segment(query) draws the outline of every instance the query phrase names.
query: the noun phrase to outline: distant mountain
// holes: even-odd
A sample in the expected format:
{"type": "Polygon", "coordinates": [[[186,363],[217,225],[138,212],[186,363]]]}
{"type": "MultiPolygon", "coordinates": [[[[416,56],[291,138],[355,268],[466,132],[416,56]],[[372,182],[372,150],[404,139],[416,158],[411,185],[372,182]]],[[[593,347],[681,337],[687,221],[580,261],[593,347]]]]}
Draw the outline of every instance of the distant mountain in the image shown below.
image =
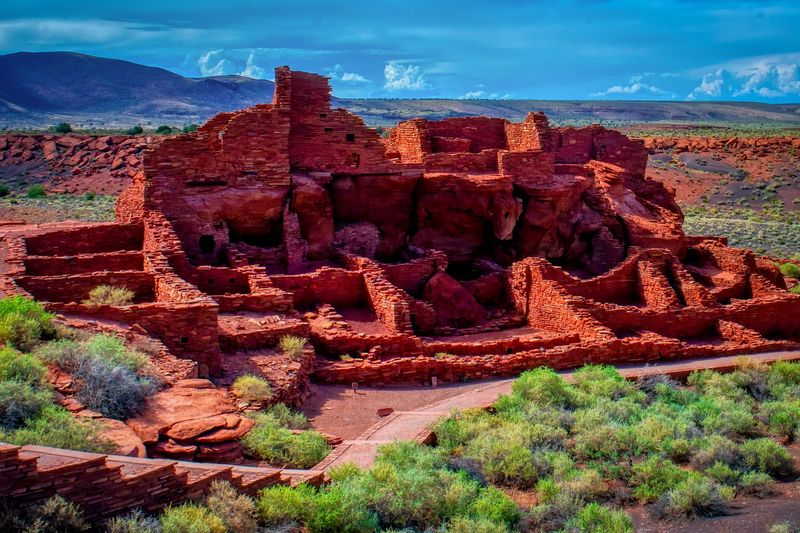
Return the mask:
{"type": "Polygon", "coordinates": [[[544,111],[553,122],[571,124],[594,123],[652,123],[731,124],[754,123],[793,126],[800,126],[800,104],[772,104],[745,102],[595,101],[513,100],[461,100],[427,99],[399,100],[391,99],[353,99],[341,101],[349,110],[358,114],[369,124],[385,125],[415,117],[441,118],[477,115],[497,116],[513,120],[521,120],[531,111],[544,111]]]}
{"type": "Polygon", "coordinates": [[[102,58],[69,52],[21,53],[0,55],[0,127],[41,126],[64,120],[89,125],[129,125],[140,122],[154,122],[176,124],[203,121],[221,111],[235,110],[270,101],[274,90],[274,82],[237,76],[224,76],[201,78],[187,78],[160,68],[150,67],[126,61],[102,58]]]}
{"type": "MultiPolygon", "coordinates": [[[[69,52],[19,53],[0,56],[0,128],[44,127],[64,121],[83,127],[125,127],[139,123],[147,125],[201,123],[218,112],[235,110],[271,101],[274,82],[237,76],[187,78],[163,69],[120,60],[102,58],[69,52]]],[[[519,120],[530,111],[544,111],[556,123],[669,123],[753,123],[800,126],[800,104],[773,104],[738,102],[582,101],[395,99],[335,99],[335,104],[359,114],[370,125],[391,125],[400,120],[416,117],[441,118],[477,115],[487,115],[519,120]]]]}

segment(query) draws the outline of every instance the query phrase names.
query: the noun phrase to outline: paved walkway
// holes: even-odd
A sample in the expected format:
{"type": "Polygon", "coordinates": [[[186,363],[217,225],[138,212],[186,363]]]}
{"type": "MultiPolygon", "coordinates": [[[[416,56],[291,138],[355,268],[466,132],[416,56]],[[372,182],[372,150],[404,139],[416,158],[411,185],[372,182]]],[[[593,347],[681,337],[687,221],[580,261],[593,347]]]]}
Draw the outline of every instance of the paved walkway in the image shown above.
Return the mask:
{"type": "MultiPolygon", "coordinates": [[[[432,435],[430,428],[438,419],[451,413],[451,411],[487,406],[495,402],[500,395],[510,393],[514,379],[504,379],[488,382],[483,386],[471,390],[411,411],[402,411],[394,412],[370,428],[356,439],[343,441],[327,458],[317,465],[314,469],[327,469],[347,462],[351,462],[368,469],[373,463],[380,445],[400,440],[414,440],[422,443],[428,442],[432,435]]],[[[616,365],[621,374],[628,379],[635,379],[642,376],[657,374],[665,374],[682,379],[694,370],[709,369],[725,372],[734,369],[741,357],[760,362],[769,363],[781,360],[800,360],[800,351],[780,351],[740,356],[727,356],[687,360],[658,362],[645,365],[616,365]]],[[[572,371],[560,372],[569,379],[572,371]]]]}

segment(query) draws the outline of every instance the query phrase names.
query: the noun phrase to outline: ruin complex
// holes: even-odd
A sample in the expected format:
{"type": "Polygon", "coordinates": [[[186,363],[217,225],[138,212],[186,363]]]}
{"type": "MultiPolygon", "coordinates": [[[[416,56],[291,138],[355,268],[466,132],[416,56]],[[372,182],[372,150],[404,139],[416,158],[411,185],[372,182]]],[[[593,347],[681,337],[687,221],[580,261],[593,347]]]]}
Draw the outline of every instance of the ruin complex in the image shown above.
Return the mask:
{"type": "Polygon", "coordinates": [[[241,371],[260,371],[271,380],[280,401],[297,402],[309,381],[373,384],[414,380],[428,382],[511,375],[540,364],[562,369],[590,362],[625,362],[798,348],[800,297],[789,293],[777,268],[754,253],[727,247],[722,239],[685,236],[673,192],[645,176],[648,153],[643,145],[605,127],[554,128],[542,113],[532,113],[521,123],[486,117],[402,121],[385,140],[353,114],[332,107],[327,78],[278,67],[273,103],[216,116],[193,133],[171,137],[144,148],[142,166],[118,201],[116,223],[76,225],[5,237],[5,270],[0,277],[2,293],[29,295],[63,316],[124,325],[157,338],[173,356],[193,362],[193,375],[226,383],[241,371]],[[101,284],[127,287],[136,294],[129,306],[89,306],[82,303],[91,289],[101,284]],[[288,358],[275,348],[280,337],[291,334],[309,338],[312,346],[300,359],[288,358]]]}

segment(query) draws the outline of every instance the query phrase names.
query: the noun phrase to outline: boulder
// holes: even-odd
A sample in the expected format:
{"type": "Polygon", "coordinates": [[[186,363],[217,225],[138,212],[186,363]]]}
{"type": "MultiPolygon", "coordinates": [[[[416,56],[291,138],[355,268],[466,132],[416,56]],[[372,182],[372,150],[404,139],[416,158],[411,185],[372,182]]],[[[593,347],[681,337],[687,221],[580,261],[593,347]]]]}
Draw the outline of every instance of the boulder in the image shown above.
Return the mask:
{"type": "Polygon", "coordinates": [[[444,272],[438,272],[428,282],[423,290],[424,299],[432,304],[435,310],[438,323],[443,326],[456,327],[468,327],[482,324],[486,322],[486,312],[475,299],[472,294],[457,281],[444,272]]]}

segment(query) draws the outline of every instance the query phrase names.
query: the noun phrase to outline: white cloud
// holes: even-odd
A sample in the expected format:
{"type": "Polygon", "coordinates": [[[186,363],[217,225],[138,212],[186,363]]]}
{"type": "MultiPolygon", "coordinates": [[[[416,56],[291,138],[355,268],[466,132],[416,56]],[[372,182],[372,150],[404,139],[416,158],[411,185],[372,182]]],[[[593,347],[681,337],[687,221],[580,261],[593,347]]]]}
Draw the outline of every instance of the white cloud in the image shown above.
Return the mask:
{"type": "Polygon", "coordinates": [[[388,91],[405,90],[421,90],[429,87],[420,71],[418,66],[411,64],[405,64],[395,61],[391,61],[385,64],[384,71],[385,82],[384,87],[388,91]]]}
{"type": "Polygon", "coordinates": [[[718,97],[721,95],[724,82],[723,77],[723,71],[719,68],[715,73],[704,75],[701,82],[688,96],[689,99],[695,99],[705,97],[718,97]]]}
{"type": "Polygon", "coordinates": [[[460,96],[456,97],[458,99],[468,100],[473,99],[488,99],[490,100],[507,99],[511,98],[509,94],[500,95],[499,93],[488,93],[483,90],[476,90],[470,91],[460,96]]]}
{"type": "Polygon", "coordinates": [[[643,76],[635,76],[631,77],[628,85],[616,85],[608,88],[607,90],[593,93],[590,96],[626,95],[634,95],[638,94],[647,95],[669,95],[670,93],[653,85],[642,82],[643,76]]]}
{"type": "Polygon", "coordinates": [[[350,72],[346,72],[340,63],[331,68],[325,69],[326,75],[332,79],[348,83],[372,83],[372,81],[361,74],[350,72]]]}
{"type": "Polygon", "coordinates": [[[691,100],[700,97],[739,97],[756,96],[764,98],[776,98],[800,94],[800,53],[744,58],[722,64],[695,70],[695,74],[703,73],[702,81],[688,96],[691,100]]]}
{"type": "Polygon", "coordinates": [[[346,72],[341,75],[341,80],[346,82],[365,83],[369,83],[372,81],[357,73],[346,72]]]}
{"type": "Polygon", "coordinates": [[[210,76],[218,76],[230,74],[234,74],[235,66],[231,61],[222,56],[226,50],[220,49],[211,50],[200,56],[197,63],[201,76],[205,77],[210,76]]]}
{"type": "Polygon", "coordinates": [[[212,49],[199,56],[196,61],[197,68],[202,76],[238,75],[261,79],[271,79],[272,70],[276,65],[290,64],[294,59],[322,56],[333,53],[327,50],[316,50],[285,48],[256,48],[212,49]]]}

